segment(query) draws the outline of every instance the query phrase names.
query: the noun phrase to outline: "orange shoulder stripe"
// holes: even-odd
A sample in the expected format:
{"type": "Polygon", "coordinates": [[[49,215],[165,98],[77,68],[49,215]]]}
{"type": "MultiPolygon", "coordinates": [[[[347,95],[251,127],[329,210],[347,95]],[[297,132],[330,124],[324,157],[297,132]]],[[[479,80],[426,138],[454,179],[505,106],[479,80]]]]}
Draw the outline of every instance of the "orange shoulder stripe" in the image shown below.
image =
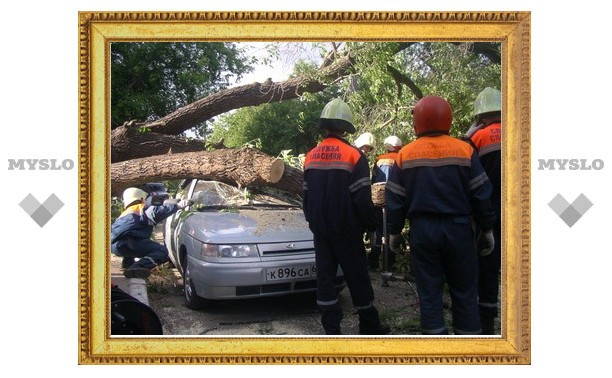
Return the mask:
{"type": "Polygon", "coordinates": [[[488,126],[480,130],[473,135],[472,139],[478,150],[480,156],[493,151],[501,150],[502,134],[501,124],[497,123],[488,126]]]}
{"type": "Polygon", "coordinates": [[[410,168],[420,166],[426,166],[433,167],[438,166],[453,165],[470,166],[473,149],[468,143],[445,135],[444,136],[428,137],[422,137],[409,144],[400,150],[397,162],[400,167],[405,168],[410,168]]]}
{"type": "Polygon", "coordinates": [[[318,146],[314,148],[307,154],[304,165],[304,169],[341,169],[351,172],[361,156],[357,149],[335,138],[327,138],[321,142],[318,146]]]}
{"type": "Polygon", "coordinates": [[[398,155],[398,152],[387,152],[389,153],[382,154],[377,157],[376,165],[380,166],[393,165],[395,162],[398,155]]]}

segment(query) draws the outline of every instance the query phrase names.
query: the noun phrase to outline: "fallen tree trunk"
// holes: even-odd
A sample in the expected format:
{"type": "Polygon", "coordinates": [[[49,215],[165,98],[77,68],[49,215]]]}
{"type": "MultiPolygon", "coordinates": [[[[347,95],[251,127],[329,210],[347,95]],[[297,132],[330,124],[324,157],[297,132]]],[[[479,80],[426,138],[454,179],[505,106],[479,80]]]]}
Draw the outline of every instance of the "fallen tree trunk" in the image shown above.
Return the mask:
{"type": "Polygon", "coordinates": [[[140,132],[140,125],[127,123],[111,131],[111,164],[122,161],[169,153],[167,152],[176,153],[204,151],[204,142],[199,140],[185,138],[180,136],[168,135],[148,131],[140,132]]]}
{"type": "Polygon", "coordinates": [[[226,89],[203,98],[185,106],[155,121],[142,123],[135,123],[130,126],[124,125],[111,130],[111,162],[117,162],[166,153],[171,146],[173,152],[200,151],[204,149],[201,142],[194,141],[190,142],[175,136],[198,125],[203,122],[221,114],[236,109],[297,98],[305,93],[315,93],[327,88],[328,83],[347,74],[352,64],[352,57],[347,54],[321,70],[321,75],[325,80],[319,80],[309,77],[294,77],[281,82],[267,81],[263,83],[254,83],[226,89]],[[133,130],[144,129],[148,132],[138,133],[133,130]],[[174,142],[178,143],[175,148],[174,142]]]}
{"type": "Polygon", "coordinates": [[[191,152],[175,154],[159,155],[111,164],[111,195],[118,196],[128,187],[148,182],[155,182],[165,180],[175,180],[195,177],[220,181],[245,187],[251,185],[266,184],[295,193],[300,194],[302,190],[302,174],[300,170],[286,166],[282,160],[265,154],[259,150],[248,148],[239,149],[224,149],[212,151],[191,152]]]}
{"type": "MultiPolygon", "coordinates": [[[[174,152],[203,151],[204,147],[201,141],[190,140],[176,136],[214,117],[235,109],[296,98],[305,93],[316,93],[328,87],[330,83],[351,73],[356,55],[348,51],[338,53],[335,49],[330,51],[318,71],[318,75],[293,77],[281,82],[266,81],[262,83],[257,82],[223,90],[189,104],[155,121],[139,123],[133,126],[144,128],[147,132],[137,134],[124,125],[111,129],[111,163],[167,153],[170,148],[174,152]]],[[[500,59],[499,43],[477,42],[470,45],[474,53],[485,55],[493,62],[499,64],[500,59]]],[[[395,69],[390,71],[398,83],[407,85],[417,98],[423,97],[421,91],[410,78],[395,69]]],[[[416,42],[402,42],[397,44],[395,52],[402,51],[416,42]]]]}
{"type": "Polygon", "coordinates": [[[301,196],[303,195],[303,171],[299,169],[286,165],[285,165],[283,174],[280,180],[272,185],[271,186],[284,190],[291,193],[297,194],[301,196]]]}
{"type": "Polygon", "coordinates": [[[290,78],[281,82],[274,82],[269,79],[262,83],[256,82],[249,84],[226,89],[203,98],[185,106],[155,121],[149,123],[145,126],[158,133],[176,135],[216,116],[238,108],[253,106],[297,98],[305,93],[315,93],[321,91],[327,87],[329,82],[337,79],[347,74],[353,63],[352,56],[346,54],[329,65],[321,69],[319,76],[325,80],[301,76],[290,78]]]}

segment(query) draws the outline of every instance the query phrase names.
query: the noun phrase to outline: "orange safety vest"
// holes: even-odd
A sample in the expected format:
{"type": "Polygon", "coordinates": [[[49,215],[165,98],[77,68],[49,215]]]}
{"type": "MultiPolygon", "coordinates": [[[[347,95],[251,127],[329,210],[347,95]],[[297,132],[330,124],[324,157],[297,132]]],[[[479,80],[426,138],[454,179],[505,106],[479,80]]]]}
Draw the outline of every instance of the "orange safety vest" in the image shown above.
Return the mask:
{"type": "Polygon", "coordinates": [[[374,210],[371,195],[371,186],[368,162],[364,154],[359,150],[340,137],[330,136],[324,140],[307,154],[304,165],[304,213],[312,231],[332,235],[342,235],[352,232],[360,233],[366,229],[375,230],[376,224],[373,218],[374,210]]]}

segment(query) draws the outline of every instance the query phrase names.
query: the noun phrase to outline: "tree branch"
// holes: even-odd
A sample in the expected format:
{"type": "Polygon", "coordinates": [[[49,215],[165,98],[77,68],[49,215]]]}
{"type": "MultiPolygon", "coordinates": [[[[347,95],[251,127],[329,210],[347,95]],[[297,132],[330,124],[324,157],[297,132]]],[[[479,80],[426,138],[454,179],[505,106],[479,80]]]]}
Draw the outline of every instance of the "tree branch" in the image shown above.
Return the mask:
{"type": "Polygon", "coordinates": [[[347,54],[321,70],[319,77],[324,77],[326,81],[305,77],[296,77],[280,82],[267,81],[263,83],[258,82],[228,89],[215,93],[183,107],[160,119],[152,122],[139,124],[137,126],[151,131],[143,133],[132,132],[136,129],[122,126],[111,130],[111,161],[115,162],[155,155],[164,154],[171,148],[173,152],[203,151],[203,143],[196,141],[189,141],[182,138],[169,136],[179,134],[199,124],[216,116],[235,109],[296,98],[305,93],[315,93],[323,90],[332,82],[348,73],[352,66],[352,57],[347,54]]]}
{"type": "Polygon", "coordinates": [[[387,70],[391,75],[396,82],[396,83],[405,84],[411,91],[415,95],[417,99],[422,99],[423,95],[422,91],[418,87],[408,76],[402,73],[393,67],[387,64],[387,70]]]}
{"type": "MultiPolygon", "coordinates": [[[[150,131],[137,134],[127,127],[119,127],[111,130],[111,159],[113,163],[150,156],[166,154],[171,149],[173,153],[196,151],[201,151],[205,148],[201,142],[178,137],[170,137],[190,129],[218,115],[240,108],[296,98],[305,93],[315,93],[323,90],[335,81],[351,73],[354,62],[354,56],[349,52],[338,52],[333,50],[333,59],[321,67],[318,74],[313,77],[309,76],[294,77],[281,82],[266,81],[262,83],[257,82],[220,91],[189,104],[155,121],[136,125],[150,131]]],[[[411,42],[398,44],[397,52],[410,46],[411,42]]]]}
{"type": "Polygon", "coordinates": [[[179,136],[161,134],[145,130],[142,132],[144,124],[130,123],[118,127],[111,132],[111,163],[149,156],[165,154],[169,152],[176,153],[199,151],[205,150],[203,141],[193,139],[189,139],[179,136]]]}
{"type": "MultiPolygon", "coordinates": [[[[296,98],[305,93],[311,93],[318,92],[326,88],[328,84],[322,81],[308,77],[296,77],[280,82],[274,82],[270,80],[263,83],[257,82],[227,89],[213,94],[187,105],[160,119],[144,125],[156,132],[166,134],[179,134],[213,117],[235,109],[296,98]]],[[[346,55],[338,59],[332,64],[322,69],[319,76],[329,80],[334,80],[347,74],[352,64],[352,56],[346,55]]]]}
{"type": "MultiPolygon", "coordinates": [[[[492,42],[473,42],[472,45],[472,53],[478,54],[486,56],[492,63],[497,64],[501,64],[501,58],[500,43],[492,42]]],[[[453,43],[457,46],[465,42],[457,42],[453,43]]]]}

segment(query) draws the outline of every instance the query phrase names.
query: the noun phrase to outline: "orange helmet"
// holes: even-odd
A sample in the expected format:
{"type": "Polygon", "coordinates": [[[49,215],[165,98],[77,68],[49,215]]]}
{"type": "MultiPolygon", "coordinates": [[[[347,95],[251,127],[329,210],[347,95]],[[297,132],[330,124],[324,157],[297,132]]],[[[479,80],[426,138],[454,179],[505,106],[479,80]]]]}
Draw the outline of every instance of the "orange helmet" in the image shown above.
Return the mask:
{"type": "Polygon", "coordinates": [[[414,126],[417,137],[428,134],[435,133],[448,133],[452,123],[453,116],[451,107],[447,101],[443,98],[438,96],[425,96],[418,101],[415,105],[412,112],[414,126]]]}

